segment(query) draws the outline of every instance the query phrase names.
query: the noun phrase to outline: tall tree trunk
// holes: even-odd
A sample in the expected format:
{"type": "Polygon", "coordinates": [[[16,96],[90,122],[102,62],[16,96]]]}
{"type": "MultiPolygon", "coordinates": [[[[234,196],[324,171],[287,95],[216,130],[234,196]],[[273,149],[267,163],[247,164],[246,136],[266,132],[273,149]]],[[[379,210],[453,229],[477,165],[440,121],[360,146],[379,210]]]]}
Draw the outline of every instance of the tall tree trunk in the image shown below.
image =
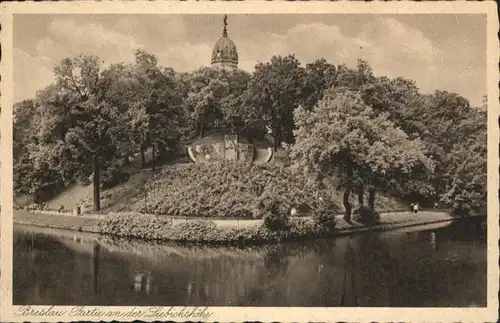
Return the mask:
{"type": "Polygon", "coordinates": [[[160,143],[157,143],[158,153],[158,157],[160,162],[162,163],[166,161],[167,159],[167,152],[165,148],[164,144],[160,143]]]}
{"type": "Polygon", "coordinates": [[[201,138],[203,138],[205,134],[205,132],[204,125],[202,121],[200,121],[199,126],[200,139],[201,138]]]}
{"type": "Polygon", "coordinates": [[[249,144],[253,145],[255,142],[254,136],[250,135],[247,133],[246,135],[247,141],[248,139],[249,144]]]}
{"type": "Polygon", "coordinates": [[[363,183],[359,183],[358,188],[358,193],[357,191],[358,197],[358,202],[360,207],[364,205],[364,187],[363,183]]]}
{"type": "Polygon", "coordinates": [[[372,186],[369,188],[368,205],[373,211],[375,207],[374,208],[375,198],[376,190],[374,186],[372,186]]]}
{"type": "Polygon", "coordinates": [[[274,152],[278,151],[281,145],[281,133],[278,129],[277,131],[277,126],[274,130],[273,128],[274,145],[274,152]]]}
{"type": "Polygon", "coordinates": [[[349,199],[351,191],[352,188],[350,183],[347,183],[344,188],[343,200],[343,204],[345,209],[344,220],[348,221],[348,223],[351,219],[351,215],[352,207],[349,201],[349,199]]]}
{"type": "Polygon", "coordinates": [[[141,168],[145,168],[146,163],[145,156],[145,148],[144,143],[141,143],[140,146],[140,150],[141,164],[141,168]]]}
{"type": "Polygon", "coordinates": [[[156,160],[155,151],[155,143],[153,142],[151,146],[152,146],[152,171],[155,171],[156,165],[156,163],[155,158],[156,160]]]}
{"type": "Polygon", "coordinates": [[[276,152],[278,149],[281,143],[281,130],[279,121],[276,114],[275,110],[271,107],[270,111],[271,115],[271,124],[272,134],[274,138],[274,151],[276,152]]]}
{"type": "Polygon", "coordinates": [[[100,211],[100,167],[98,161],[98,156],[94,154],[93,159],[93,168],[94,172],[93,177],[93,192],[94,210],[96,211],[100,211]]]}
{"type": "Polygon", "coordinates": [[[349,199],[352,188],[353,183],[352,181],[353,173],[352,168],[348,165],[347,164],[346,171],[346,175],[347,175],[345,184],[344,189],[343,200],[343,204],[345,209],[344,220],[350,223],[351,219],[352,205],[350,204],[349,199]]]}
{"type": "Polygon", "coordinates": [[[289,144],[293,144],[294,143],[293,126],[294,125],[288,126],[287,125],[286,136],[285,142],[289,144]]]}
{"type": "Polygon", "coordinates": [[[289,144],[293,144],[294,142],[294,136],[293,132],[294,126],[293,113],[293,109],[289,108],[287,112],[287,114],[285,124],[285,142],[289,144]]]}
{"type": "Polygon", "coordinates": [[[37,189],[36,188],[33,192],[32,196],[33,204],[38,204],[40,201],[39,190],[37,189]]]}

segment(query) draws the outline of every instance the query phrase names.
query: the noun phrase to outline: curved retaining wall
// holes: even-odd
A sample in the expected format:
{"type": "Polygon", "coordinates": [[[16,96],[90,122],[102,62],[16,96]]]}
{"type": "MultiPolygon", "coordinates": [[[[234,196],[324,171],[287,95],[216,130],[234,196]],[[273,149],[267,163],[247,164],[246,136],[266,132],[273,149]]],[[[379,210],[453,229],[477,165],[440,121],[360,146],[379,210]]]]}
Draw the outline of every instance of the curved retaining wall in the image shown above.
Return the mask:
{"type": "MultiPolygon", "coordinates": [[[[432,225],[441,223],[446,224],[462,218],[456,218],[444,212],[429,212],[421,214],[421,216],[404,214],[397,215],[393,214],[388,214],[382,215],[383,222],[375,225],[349,224],[340,219],[337,219],[337,229],[329,236],[341,236],[360,233],[392,230],[410,227],[414,227],[432,225]]],[[[63,229],[87,232],[102,233],[99,223],[107,217],[113,215],[92,215],[78,216],[44,213],[35,213],[23,211],[14,211],[14,223],[19,224],[50,228],[63,229]]],[[[229,230],[250,228],[259,226],[262,222],[261,220],[216,220],[214,221],[204,221],[213,223],[222,230],[229,230]]],[[[154,216],[150,215],[134,215],[144,217],[144,221],[153,220],[154,216]]],[[[173,224],[185,223],[189,221],[179,219],[173,219],[173,224]]],[[[168,237],[163,237],[162,240],[172,240],[168,237]]],[[[142,238],[140,235],[135,238],[142,238]]]]}

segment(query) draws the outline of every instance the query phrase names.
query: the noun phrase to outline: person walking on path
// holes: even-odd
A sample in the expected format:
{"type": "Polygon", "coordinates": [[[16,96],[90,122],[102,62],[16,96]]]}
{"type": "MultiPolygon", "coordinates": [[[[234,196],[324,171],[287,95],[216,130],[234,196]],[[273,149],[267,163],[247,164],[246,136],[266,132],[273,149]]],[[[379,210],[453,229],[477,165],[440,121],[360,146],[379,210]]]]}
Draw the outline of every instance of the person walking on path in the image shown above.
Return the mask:
{"type": "Polygon", "coordinates": [[[418,209],[419,209],[418,203],[414,203],[416,204],[413,204],[413,209],[414,213],[418,213],[418,209]]]}

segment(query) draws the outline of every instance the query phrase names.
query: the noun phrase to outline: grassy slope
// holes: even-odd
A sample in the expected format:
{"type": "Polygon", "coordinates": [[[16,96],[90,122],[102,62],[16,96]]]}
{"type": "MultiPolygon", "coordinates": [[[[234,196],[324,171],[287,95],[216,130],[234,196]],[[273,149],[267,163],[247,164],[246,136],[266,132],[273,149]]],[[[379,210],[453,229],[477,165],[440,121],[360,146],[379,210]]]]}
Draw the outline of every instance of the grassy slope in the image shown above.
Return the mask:
{"type": "MultiPolygon", "coordinates": [[[[154,174],[149,170],[141,171],[134,174],[126,182],[101,192],[101,201],[102,211],[107,212],[134,211],[175,215],[208,216],[221,217],[244,210],[257,214],[260,202],[266,202],[272,195],[293,203],[314,200],[314,189],[310,190],[304,189],[307,185],[302,181],[294,177],[285,169],[271,165],[257,166],[249,166],[230,164],[221,166],[213,165],[176,164],[165,166],[154,174]],[[145,208],[144,187],[147,187],[147,208],[145,208]]],[[[46,203],[50,209],[56,209],[62,205],[66,209],[72,209],[77,205],[83,203],[87,209],[92,206],[92,185],[74,185],[65,191],[46,203]]],[[[390,210],[404,208],[405,204],[390,197],[378,195],[376,199],[378,210],[390,210]]],[[[333,202],[336,211],[342,212],[341,193],[331,189],[325,192],[333,202]]],[[[352,201],[355,206],[356,198],[353,194],[352,201]]]]}

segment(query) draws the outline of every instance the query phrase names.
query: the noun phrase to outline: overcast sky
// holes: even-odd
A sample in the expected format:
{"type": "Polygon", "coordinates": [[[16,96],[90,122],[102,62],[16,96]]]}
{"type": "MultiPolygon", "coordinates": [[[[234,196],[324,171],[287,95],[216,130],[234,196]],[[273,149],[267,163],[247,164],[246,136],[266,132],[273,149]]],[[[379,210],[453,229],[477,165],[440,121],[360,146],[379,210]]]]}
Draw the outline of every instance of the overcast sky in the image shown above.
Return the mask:
{"type": "MultiPolygon", "coordinates": [[[[266,62],[275,54],[287,55],[294,52],[303,65],[322,57],[334,64],[344,63],[353,67],[358,58],[367,60],[378,76],[385,75],[391,77],[401,76],[414,79],[421,90],[427,92],[441,89],[459,93],[476,105],[480,104],[482,96],[486,94],[486,15],[432,15],[428,14],[384,15],[331,15],[274,15],[228,15],[228,35],[236,44],[240,59],[239,67],[250,72],[258,61],[266,62]]],[[[210,64],[211,50],[217,39],[221,36],[223,15],[16,15],[14,22],[14,63],[15,101],[33,97],[37,90],[51,83],[53,79],[52,68],[62,58],[83,53],[97,55],[106,62],[132,61],[134,50],[140,48],[156,55],[161,65],[171,67],[178,71],[190,71],[210,64]]]]}

